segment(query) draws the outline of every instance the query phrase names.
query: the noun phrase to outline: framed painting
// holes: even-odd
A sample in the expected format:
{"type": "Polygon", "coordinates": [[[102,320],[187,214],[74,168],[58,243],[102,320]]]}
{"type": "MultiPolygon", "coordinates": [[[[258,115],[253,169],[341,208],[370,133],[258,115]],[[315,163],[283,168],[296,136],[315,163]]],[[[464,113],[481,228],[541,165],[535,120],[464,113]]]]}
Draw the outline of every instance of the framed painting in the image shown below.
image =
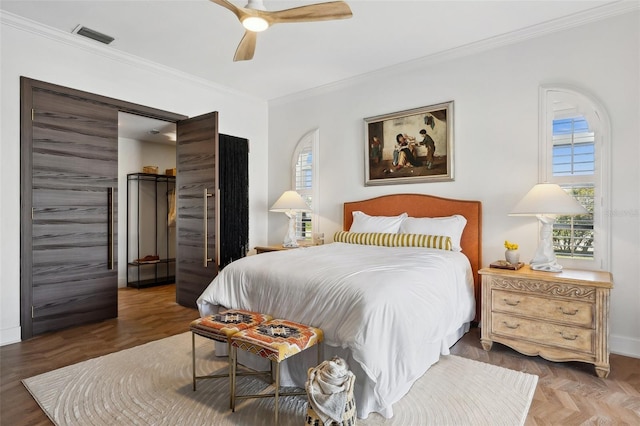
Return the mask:
{"type": "Polygon", "coordinates": [[[374,117],[365,118],[365,186],[429,182],[453,181],[453,101],[374,117]]]}

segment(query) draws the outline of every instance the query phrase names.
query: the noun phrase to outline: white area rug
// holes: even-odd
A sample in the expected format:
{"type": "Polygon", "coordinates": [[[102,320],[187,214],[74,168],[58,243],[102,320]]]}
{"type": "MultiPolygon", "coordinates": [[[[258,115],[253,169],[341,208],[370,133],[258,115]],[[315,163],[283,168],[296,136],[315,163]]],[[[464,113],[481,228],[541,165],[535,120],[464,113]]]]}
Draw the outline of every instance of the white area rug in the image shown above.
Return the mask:
{"type": "MultiPolygon", "coordinates": [[[[192,389],[191,368],[191,336],[188,332],[59,369],[23,380],[25,386],[54,423],[60,425],[251,425],[273,424],[273,399],[269,398],[238,401],[235,414],[230,412],[227,379],[201,380],[195,393],[192,389]]],[[[535,376],[455,356],[445,356],[415,383],[411,391],[394,406],[394,417],[387,420],[374,413],[364,420],[358,419],[360,425],[523,425],[539,378],[535,376]]],[[[307,399],[303,397],[281,398],[280,425],[303,425],[307,399]]],[[[199,374],[227,370],[226,358],[218,358],[205,348],[213,347],[209,340],[196,338],[199,374]]],[[[257,378],[241,377],[238,385],[241,393],[255,392],[264,388],[266,383],[257,378]]]]}

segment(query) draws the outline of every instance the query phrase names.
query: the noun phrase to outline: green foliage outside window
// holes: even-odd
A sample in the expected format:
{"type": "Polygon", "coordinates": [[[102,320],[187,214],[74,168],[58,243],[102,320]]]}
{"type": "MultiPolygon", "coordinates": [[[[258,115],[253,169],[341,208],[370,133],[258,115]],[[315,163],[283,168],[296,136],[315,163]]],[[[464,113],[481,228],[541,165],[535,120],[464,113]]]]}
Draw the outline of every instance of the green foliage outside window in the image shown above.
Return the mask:
{"type": "Polygon", "coordinates": [[[558,216],[554,225],[553,234],[553,240],[554,250],[557,256],[578,258],[593,259],[594,255],[593,251],[594,243],[594,221],[593,217],[594,207],[594,187],[591,185],[575,186],[569,188],[565,188],[569,194],[573,195],[576,200],[586,208],[588,212],[587,214],[572,216],[558,216]]]}

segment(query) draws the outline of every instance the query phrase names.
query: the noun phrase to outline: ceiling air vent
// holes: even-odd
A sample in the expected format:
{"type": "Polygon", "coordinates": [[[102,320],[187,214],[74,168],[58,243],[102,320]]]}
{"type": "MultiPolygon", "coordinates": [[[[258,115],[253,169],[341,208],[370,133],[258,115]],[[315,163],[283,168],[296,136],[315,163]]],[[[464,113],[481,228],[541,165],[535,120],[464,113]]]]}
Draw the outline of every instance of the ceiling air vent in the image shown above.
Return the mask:
{"type": "Polygon", "coordinates": [[[114,41],[114,38],[105,34],[99,32],[83,26],[79,25],[71,32],[91,39],[105,44],[109,44],[114,41]]]}

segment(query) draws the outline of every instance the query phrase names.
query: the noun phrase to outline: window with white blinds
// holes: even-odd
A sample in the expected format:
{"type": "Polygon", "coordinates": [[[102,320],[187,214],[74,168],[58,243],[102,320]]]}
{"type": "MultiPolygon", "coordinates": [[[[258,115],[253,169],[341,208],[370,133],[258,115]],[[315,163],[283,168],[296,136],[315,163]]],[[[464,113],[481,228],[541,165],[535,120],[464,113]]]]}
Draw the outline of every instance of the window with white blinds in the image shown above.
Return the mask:
{"type": "Polygon", "coordinates": [[[609,262],[610,228],[609,219],[605,213],[610,199],[608,188],[609,170],[607,163],[610,141],[610,129],[608,116],[598,101],[588,94],[569,87],[543,86],[540,93],[541,141],[540,139],[541,165],[540,180],[558,184],[586,208],[587,213],[573,216],[558,216],[553,227],[553,245],[556,255],[561,258],[564,266],[569,267],[606,269],[609,262]]]}
{"type": "Polygon", "coordinates": [[[298,212],[296,215],[295,230],[297,239],[303,243],[312,243],[314,234],[317,228],[317,218],[316,220],[318,201],[318,154],[319,130],[316,129],[304,135],[299,141],[294,152],[292,159],[292,186],[301,196],[306,202],[311,210],[310,212],[298,212]]]}
{"type": "Polygon", "coordinates": [[[595,155],[594,132],[590,131],[587,120],[583,116],[579,117],[559,119],[553,120],[553,176],[593,176],[595,173],[595,155]]]}
{"type": "Polygon", "coordinates": [[[595,153],[594,132],[590,131],[587,120],[582,116],[553,120],[553,180],[587,209],[588,214],[572,216],[557,216],[553,229],[553,246],[557,256],[588,259],[594,259],[594,240],[595,162],[595,153]]]}
{"type": "MultiPolygon", "coordinates": [[[[298,155],[294,172],[294,180],[295,189],[313,210],[313,154],[312,145],[302,147],[298,155]]],[[[296,235],[298,240],[305,240],[310,242],[313,234],[312,223],[312,214],[309,212],[299,212],[296,216],[296,235]]]]}

